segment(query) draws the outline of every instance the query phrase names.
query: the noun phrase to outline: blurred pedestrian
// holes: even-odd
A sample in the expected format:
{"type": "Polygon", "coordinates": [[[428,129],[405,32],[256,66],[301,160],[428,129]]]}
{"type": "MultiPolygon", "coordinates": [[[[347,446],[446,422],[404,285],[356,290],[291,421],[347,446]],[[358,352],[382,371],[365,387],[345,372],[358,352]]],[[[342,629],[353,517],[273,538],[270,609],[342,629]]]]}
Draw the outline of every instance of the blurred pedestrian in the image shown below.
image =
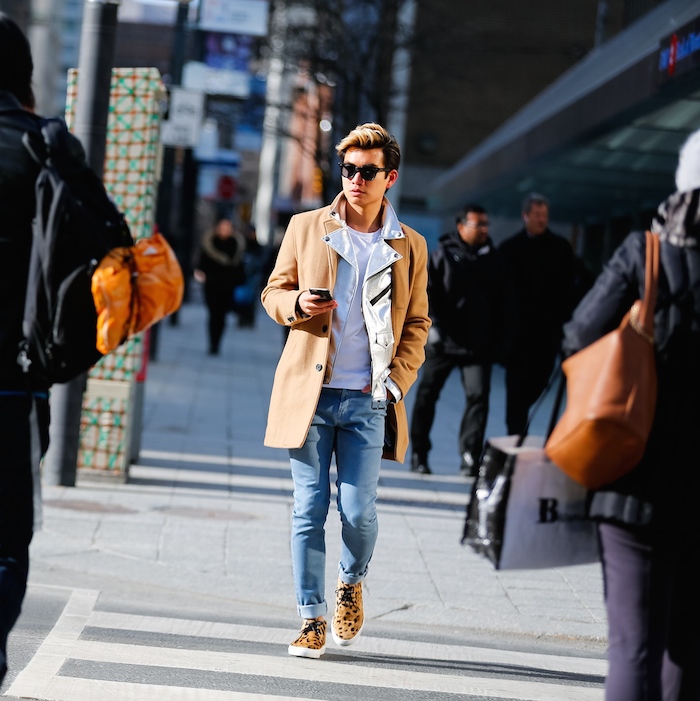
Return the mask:
{"type": "Polygon", "coordinates": [[[430,475],[428,456],[431,446],[429,436],[434,420],[436,404],[443,386],[455,367],[459,369],[466,402],[459,433],[460,472],[471,477],[482,451],[489,405],[491,370],[501,318],[500,305],[502,282],[498,254],[489,236],[488,216],[482,207],[472,204],[463,208],[456,218],[456,230],[441,237],[429,260],[429,292],[431,325],[426,348],[426,357],[417,391],[411,422],[411,470],[430,475]]]}
{"type": "Polygon", "coordinates": [[[502,243],[499,248],[503,264],[504,298],[502,338],[500,355],[506,371],[506,422],[509,435],[521,435],[527,423],[529,409],[545,388],[560,350],[563,324],[569,319],[575,302],[576,288],[576,265],[573,251],[569,243],[549,229],[549,202],[542,194],[530,193],[522,203],[523,229],[502,243]]]}
{"type": "MultiPolygon", "coordinates": [[[[0,439],[0,683],[7,672],[6,646],[8,636],[19,615],[26,589],[29,561],[29,547],[35,523],[40,522],[40,462],[48,446],[48,388],[23,372],[17,360],[22,335],[22,324],[32,242],[32,221],[35,211],[35,182],[40,169],[22,142],[24,133],[33,133],[40,141],[40,118],[34,114],[34,96],[32,90],[33,65],[29,43],[15,22],[6,14],[0,12],[0,219],[2,232],[0,236],[0,411],[2,429],[0,439]]],[[[84,153],[78,141],[70,136],[68,157],[84,160],[84,153]]]]}
{"type": "Polygon", "coordinates": [[[330,206],[292,217],[282,242],[276,263],[261,297],[264,307],[273,320],[291,329],[274,378],[265,445],[289,449],[294,489],[294,509],[292,523],[292,563],[299,615],[304,619],[299,637],[287,648],[290,655],[317,658],[325,652],[327,603],[325,596],[325,524],[331,496],[330,469],[333,454],[337,464],[337,502],[342,524],[342,544],[332,628],[333,640],[342,647],[355,642],[364,624],[362,585],[377,538],[376,498],[381,457],[402,461],[409,441],[404,401],[424,358],[424,347],[429,326],[427,288],[427,245],[422,235],[400,223],[385,194],[397,181],[400,158],[399,144],[381,125],[369,123],[354,128],[337,146],[343,189],[330,206]]]}
{"type": "MultiPolygon", "coordinates": [[[[627,475],[593,494],[589,514],[600,522],[599,529],[609,632],[609,670],[606,685],[606,701],[697,701],[700,697],[700,609],[696,584],[700,550],[700,531],[697,520],[697,498],[700,493],[700,475],[695,440],[700,418],[700,193],[700,131],[695,132],[682,148],[676,178],[677,191],[662,204],[652,228],[660,236],[660,268],[654,322],[654,341],[658,378],[658,397],[653,427],[642,462],[627,475]]],[[[616,251],[565,327],[565,352],[575,352],[587,346],[617,326],[634,301],[643,295],[645,274],[645,235],[638,231],[629,235],[616,251]]]]}
{"type": "Polygon", "coordinates": [[[234,289],[245,282],[244,262],[245,239],[234,227],[230,219],[221,216],[216,222],[215,226],[204,235],[201,246],[199,261],[194,273],[195,279],[204,284],[205,301],[208,308],[209,355],[219,355],[220,344],[225,326],[226,315],[234,310],[234,289]]]}
{"type": "Polygon", "coordinates": [[[234,289],[234,310],[238,316],[238,326],[242,328],[253,328],[255,324],[255,318],[260,299],[259,295],[261,290],[263,270],[266,263],[266,252],[257,240],[255,227],[249,224],[243,227],[245,242],[245,250],[243,263],[245,276],[245,281],[234,289]]]}

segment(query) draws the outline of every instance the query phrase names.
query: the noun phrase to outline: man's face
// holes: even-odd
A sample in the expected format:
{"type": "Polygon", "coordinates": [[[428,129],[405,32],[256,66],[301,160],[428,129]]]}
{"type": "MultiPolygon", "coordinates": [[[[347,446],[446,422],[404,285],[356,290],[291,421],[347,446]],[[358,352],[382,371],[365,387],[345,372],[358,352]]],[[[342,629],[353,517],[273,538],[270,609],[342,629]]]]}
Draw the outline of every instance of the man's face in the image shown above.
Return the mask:
{"type": "Polygon", "coordinates": [[[536,236],[545,232],[548,226],[548,205],[543,203],[538,204],[536,203],[531,205],[528,212],[522,214],[526,229],[529,234],[536,236]]]}
{"type": "MultiPolygon", "coordinates": [[[[358,170],[351,178],[341,177],[343,191],[349,203],[362,208],[374,205],[382,200],[386,190],[390,188],[397,179],[398,173],[395,169],[389,172],[379,171],[373,180],[364,180],[358,170]]],[[[344,164],[351,164],[359,168],[363,166],[374,166],[378,168],[384,168],[384,155],[381,148],[373,149],[365,149],[351,148],[345,154],[343,160],[344,164]]]]}
{"type": "Polygon", "coordinates": [[[464,220],[457,224],[458,232],[462,240],[469,245],[474,246],[480,246],[485,244],[488,238],[489,230],[489,225],[488,216],[484,213],[468,212],[464,220]]]}

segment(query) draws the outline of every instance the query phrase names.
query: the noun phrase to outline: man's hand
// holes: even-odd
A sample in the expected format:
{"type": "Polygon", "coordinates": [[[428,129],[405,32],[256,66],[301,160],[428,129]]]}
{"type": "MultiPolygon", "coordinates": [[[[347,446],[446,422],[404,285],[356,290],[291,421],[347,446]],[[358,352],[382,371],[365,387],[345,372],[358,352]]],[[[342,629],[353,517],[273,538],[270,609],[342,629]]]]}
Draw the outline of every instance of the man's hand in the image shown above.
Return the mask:
{"type": "MultiPolygon", "coordinates": [[[[385,391],[386,395],[385,398],[390,401],[392,401],[393,397],[393,396],[389,389],[385,387],[385,391]]],[[[371,384],[368,384],[364,387],[363,387],[361,391],[366,394],[370,392],[371,390],[371,384]]]]}
{"type": "Polygon", "coordinates": [[[324,300],[320,297],[316,295],[312,295],[308,290],[304,290],[300,295],[297,301],[298,306],[305,315],[312,317],[332,310],[336,308],[339,304],[334,300],[324,300]]]}

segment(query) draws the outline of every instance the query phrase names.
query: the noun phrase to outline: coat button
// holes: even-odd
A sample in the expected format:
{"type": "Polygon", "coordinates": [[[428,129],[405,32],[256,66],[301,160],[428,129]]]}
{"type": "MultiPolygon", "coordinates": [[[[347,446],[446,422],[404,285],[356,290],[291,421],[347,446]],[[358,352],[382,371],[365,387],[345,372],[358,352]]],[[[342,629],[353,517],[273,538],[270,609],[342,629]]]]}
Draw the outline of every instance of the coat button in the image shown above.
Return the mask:
{"type": "Polygon", "coordinates": [[[323,367],[321,364],[317,364],[316,366],[316,370],[319,371],[320,371],[324,368],[323,367]]]}
{"type": "Polygon", "coordinates": [[[326,326],[325,324],[322,328],[322,330],[324,333],[327,332],[328,328],[327,324],[326,326]]]}

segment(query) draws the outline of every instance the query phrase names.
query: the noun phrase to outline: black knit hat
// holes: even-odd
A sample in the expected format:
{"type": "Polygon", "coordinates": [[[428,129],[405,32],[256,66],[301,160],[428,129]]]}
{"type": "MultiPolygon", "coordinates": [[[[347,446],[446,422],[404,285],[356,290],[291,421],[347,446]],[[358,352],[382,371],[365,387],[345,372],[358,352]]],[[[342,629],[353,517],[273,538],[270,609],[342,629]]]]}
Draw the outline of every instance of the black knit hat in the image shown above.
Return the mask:
{"type": "Polygon", "coordinates": [[[31,84],[32,80],[33,66],[29,42],[17,24],[5,13],[0,12],[0,90],[11,92],[25,107],[34,108],[34,96],[31,84]]]}

